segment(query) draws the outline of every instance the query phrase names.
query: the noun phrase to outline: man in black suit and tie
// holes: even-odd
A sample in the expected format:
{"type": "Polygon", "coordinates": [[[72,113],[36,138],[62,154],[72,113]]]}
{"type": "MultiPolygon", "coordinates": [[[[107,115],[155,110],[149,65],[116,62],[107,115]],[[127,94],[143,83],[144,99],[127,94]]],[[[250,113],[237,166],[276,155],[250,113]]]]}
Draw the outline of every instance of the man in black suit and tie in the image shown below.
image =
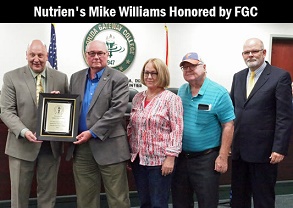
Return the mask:
{"type": "Polygon", "coordinates": [[[274,190],[277,178],[277,172],[278,164],[283,160],[287,153],[291,134],[292,118],[292,104],[291,79],[290,74],[286,71],[271,65],[265,60],[266,52],[262,41],[256,38],[251,38],[244,43],[242,55],[245,62],[248,68],[242,70],[234,75],[231,90],[231,98],[234,105],[236,115],[234,137],[232,145],[232,207],[237,208],[251,208],[251,195],[253,199],[254,208],[275,208],[275,192],[274,190]],[[250,74],[255,74],[251,81],[254,86],[249,93],[250,74]]]}

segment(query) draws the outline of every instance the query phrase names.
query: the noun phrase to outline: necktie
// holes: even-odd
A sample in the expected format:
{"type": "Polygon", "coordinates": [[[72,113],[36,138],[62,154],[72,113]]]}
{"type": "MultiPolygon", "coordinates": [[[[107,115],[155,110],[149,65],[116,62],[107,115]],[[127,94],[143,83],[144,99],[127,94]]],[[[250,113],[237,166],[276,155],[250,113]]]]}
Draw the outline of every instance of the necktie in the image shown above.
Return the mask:
{"type": "Polygon", "coordinates": [[[37,105],[39,101],[39,93],[43,93],[43,89],[41,81],[41,74],[38,74],[37,76],[36,87],[36,91],[37,105]]]}
{"type": "Polygon", "coordinates": [[[247,97],[248,97],[250,93],[254,86],[255,82],[254,80],[255,76],[255,72],[253,71],[252,71],[249,78],[247,89],[247,97]]]}

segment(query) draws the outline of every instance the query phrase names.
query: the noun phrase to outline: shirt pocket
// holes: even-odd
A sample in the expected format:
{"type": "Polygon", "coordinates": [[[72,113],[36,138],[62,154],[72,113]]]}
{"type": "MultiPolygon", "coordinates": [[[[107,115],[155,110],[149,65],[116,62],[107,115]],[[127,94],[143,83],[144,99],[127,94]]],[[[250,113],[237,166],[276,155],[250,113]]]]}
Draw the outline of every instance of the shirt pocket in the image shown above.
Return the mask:
{"type": "Polygon", "coordinates": [[[202,110],[198,110],[196,116],[197,116],[195,124],[196,123],[198,125],[206,125],[212,121],[214,117],[214,116],[211,111],[202,110]]]}

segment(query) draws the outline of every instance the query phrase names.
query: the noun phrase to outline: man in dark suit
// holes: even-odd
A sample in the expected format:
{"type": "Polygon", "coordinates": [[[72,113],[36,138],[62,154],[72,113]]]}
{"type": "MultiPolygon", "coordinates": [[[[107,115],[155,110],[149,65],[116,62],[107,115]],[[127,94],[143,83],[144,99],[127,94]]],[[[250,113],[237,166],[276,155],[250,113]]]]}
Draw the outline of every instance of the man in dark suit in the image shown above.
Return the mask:
{"type": "Polygon", "coordinates": [[[101,179],[105,188],[109,207],[129,208],[130,206],[128,181],[126,165],[130,157],[129,147],[123,122],[124,115],[127,108],[129,97],[128,78],[121,72],[107,66],[109,52],[105,43],[98,40],[95,40],[87,44],[85,55],[89,68],[84,69],[77,72],[72,75],[69,88],[71,93],[81,95],[82,104],[80,116],[77,140],[68,150],[67,159],[73,157],[73,169],[76,191],[78,208],[100,208],[100,203],[101,179]]]}
{"type": "Polygon", "coordinates": [[[275,193],[274,188],[276,183],[278,163],[282,161],[287,154],[289,142],[291,134],[292,118],[292,106],[291,79],[290,74],[286,71],[271,65],[265,60],[266,52],[262,41],[256,38],[251,38],[244,43],[242,55],[245,62],[248,68],[242,70],[234,75],[231,91],[231,96],[235,109],[236,118],[234,136],[232,146],[232,207],[237,208],[247,208],[251,207],[251,195],[253,199],[254,208],[275,208],[275,193]],[[255,75],[252,80],[255,84],[250,93],[247,91],[250,75],[253,71],[255,75]]]}
{"type": "Polygon", "coordinates": [[[54,208],[57,191],[57,177],[59,168],[61,152],[64,150],[61,142],[38,141],[35,135],[37,128],[37,106],[36,79],[37,75],[41,75],[41,81],[43,92],[60,93],[68,93],[68,79],[66,74],[46,66],[48,55],[46,46],[41,40],[33,40],[28,46],[26,53],[27,65],[8,72],[4,74],[1,96],[1,119],[9,129],[7,137],[5,152],[8,155],[11,184],[11,207],[16,208],[27,208],[31,190],[31,185],[36,167],[37,191],[37,202],[39,208],[54,208]]]}

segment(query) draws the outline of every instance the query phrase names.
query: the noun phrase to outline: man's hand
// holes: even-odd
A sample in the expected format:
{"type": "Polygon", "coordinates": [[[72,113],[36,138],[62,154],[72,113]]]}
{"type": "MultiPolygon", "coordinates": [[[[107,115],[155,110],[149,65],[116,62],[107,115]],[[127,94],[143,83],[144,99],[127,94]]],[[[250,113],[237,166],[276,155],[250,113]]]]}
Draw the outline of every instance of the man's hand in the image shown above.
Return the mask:
{"type": "Polygon", "coordinates": [[[82,132],[81,134],[77,135],[76,139],[78,140],[72,143],[76,144],[81,144],[87,142],[92,136],[89,130],[82,132]]]}
{"type": "Polygon", "coordinates": [[[228,156],[224,156],[226,157],[219,155],[216,159],[215,164],[215,168],[214,168],[217,172],[224,173],[228,170],[228,156]]]}
{"type": "Polygon", "coordinates": [[[31,142],[37,143],[41,143],[44,141],[41,141],[37,140],[36,133],[33,134],[29,129],[28,131],[26,131],[24,135],[27,140],[31,142]]]}
{"type": "Polygon", "coordinates": [[[268,158],[270,158],[270,162],[271,164],[275,164],[279,163],[284,159],[284,155],[282,155],[278,153],[274,152],[272,152],[270,157],[268,158]]]}

